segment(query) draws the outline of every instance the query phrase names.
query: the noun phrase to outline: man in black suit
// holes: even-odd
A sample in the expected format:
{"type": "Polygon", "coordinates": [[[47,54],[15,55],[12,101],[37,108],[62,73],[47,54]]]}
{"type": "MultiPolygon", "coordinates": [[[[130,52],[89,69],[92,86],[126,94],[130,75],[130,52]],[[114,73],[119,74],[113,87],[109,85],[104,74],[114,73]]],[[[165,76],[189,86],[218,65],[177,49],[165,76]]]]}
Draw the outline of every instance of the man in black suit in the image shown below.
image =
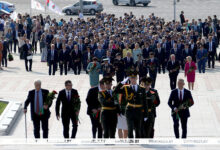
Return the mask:
{"type": "Polygon", "coordinates": [[[147,62],[147,63],[149,70],[149,76],[151,77],[152,81],[151,87],[154,88],[155,86],[157,74],[158,66],[158,59],[153,56],[156,55],[152,52],[150,52],[150,58],[147,62]]]}
{"type": "Polygon", "coordinates": [[[184,13],[185,12],[181,11],[180,18],[181,24],[185,23],[185,20],[184,13]]]}
{"type": "Polygon", "coordinates": [[[158,71],[159,75],[161,72],[161,68],[162,66],[162,70],[165,75],[165,68],[167,64],[165,61],[165,49],[161,47],[161,44],[159,43],[157,43],[157,47],[155,51],[155,57],[157,58],[158,62],[158,71]]]}
{"type": "MultiPolygon", "coordinates": [[[[127,57],[123,58],[124,60],[124,70],[128,72],[129,70],[130,72],[130,69],[135,67],[134,64],[134,59],[132,58],[132,54],[129,52],[127,52],[127,57]]],[[[129,75],[126,73],[125,76],[126,77],[129,75]]]]}
{"type": "Polygon", "coordinates": [[[5,41],[3,36],[2,38],[3,45],[2,58],[2,66],[8,67],[7,66],[7,55],[9,51],[8,43],[6,39],[5,41]]]}
{"type": "Polygon", "coordinates": [[[28,96],[24,104],[24,114],[25,112],[26,114],[28,105],[31,104],[31,109],[30,107],[31,113],[31,118],[33,122],[34,130],[34,134],[35,138],[40,138],[40,121],[42,125],[43,134],[43,138],[48,138],[48,121],[50,117],[50,113],[49,106],[45,104],[45,101],[49,92],[48,90],[44,89],[41,88],[41,82],[42,81],[38,80],[34,82],[35,88],[36,89],[29,91],[29,92],[28,96]]]}
{"type": "Polygon", "coordinates": [[[55,51],[55,45],[53,44],[51,44],[51,50],[48,50],[47,59],[49,67],[49,75],[51,75],[51,71],[53,67],[53,73],[52,73],[54,76],[57,68],[58,57],[58,53],[56,49],[55,51]]]}
{"type": "Polygon", "coordinates": [[[32,57],[31,57],[33,54],[32,50],[32,46],[27,38],[26,43],[27,44],[24,44],[23,48],[25,63],[26,71],[32,71],[32,57]],[[28,61],[29,63],[29,68],[28,65],[28,61]]]}
{"type": "Polygon", "coordinates": [[[215,58],[214,58],[216,54],[216,46],[215,42],[212,41],[212,36],[209,36],[209,40],[206,44],[206,48],[208,51],[208,66],[210,69],[211,65],[211,61],[212,63],[212,68],[216,67],[215,66],[215,58]]]}
{"type": "Polygon", "coordinates": [[[13,30],[13,37],[14,49],[14,53],[16,53],[16,46],[18,42],[19,33],[18,26],[17,27],[16,25],[15,30],[13,30]]]}
{"type": "Polygon", "coordinates": [[[169,71],[170,84],[171,90],[175,89],[176,87],[176,85],[177,77],[179,73],[180,65],[178,61],[176,61],[175,56],[173,53],[170,57],[170,61],[168,61],[167,67],[168,73],[169,71]]]}
{"type": "Polygon", "coordinates": [[[94,87],[89,90],[87,96],[86,100],[88,107],[87,109],[87,113],[90,117],[92,125],[92,128],[93,138],[96,138],[96,134],[98,129],[98,138],[102,138],[102,127],[100,121],[101,104],[100,103],[98,100],[98,92],[103,90],[105,89],[104,84],[104,80],[102,80],[104,79],[100,80],[99,85],[98,87],[94,87]]]}
{"type": "Polygon", "coordinates": [[[124,70],[124,65],[125,67],[124,62],[124,61],[125,60],[121,59],[121,54],[119,53],[116,54],[116,59],[114,60],[114,64],[116,75],[116,80],[118,84],[119,82],[123,81],[125,75],[124,70]]]}
{"type": "Polygon", "coordinates": [[[62,102],[61,118],[62,118],[63,130],[63,134],[64,138],[69,138],[69,129],[70,119],[72,122],[72,128],[73,126],[71,138],[75,138],[77,132],[78,124],[78,118],[81,104],[77,90],[73,89],[72,86],[72,82],[69,80],[68,79],[65,83],[65,89],[61,90],[59,93],[56,103],[56,112],[57,120],[59,120],[60,118],[60,105],[62,102]]]}
{"type": "Polygon", "coordinates": [[[179,138],[179,120],[181,121],[182,133],[182,138],[186,138],[187,136],[187,123],[188,119],[190,116],[189,107],[191,107],[194,103],[192,96],[190,91],[184,88],[184,86],[185,84],[183,79],[179,79],[178,82],[178,88],[172,91],[169,98],[168,104],[172,111],[172,115],[174,124],[174,129],[175,137],[178,138],[179,138]]]}
{"type": "Polygon", "coordinates": [[[63,68],[66,76],[67,75],[67,71],[68,67],[67,67],[70,61],[70,56],[69,52],[66,48],[66,46],[64,43],[62,46],[62,49],[59,54],[59,60],[60,74],[61,76],[63,73],[63,68]]]}
{"type": "Polygon", "coordinates": [[[82,56],[82,52],[78,49],[78,45],[74,45],[74,49],[71,54],[72,59],[73,63],[72,66],[73,64],[72,68],[74,72],[75,75],[80,75],[81,69],[81,65],[82,61],[81,60],[82,56]]]}

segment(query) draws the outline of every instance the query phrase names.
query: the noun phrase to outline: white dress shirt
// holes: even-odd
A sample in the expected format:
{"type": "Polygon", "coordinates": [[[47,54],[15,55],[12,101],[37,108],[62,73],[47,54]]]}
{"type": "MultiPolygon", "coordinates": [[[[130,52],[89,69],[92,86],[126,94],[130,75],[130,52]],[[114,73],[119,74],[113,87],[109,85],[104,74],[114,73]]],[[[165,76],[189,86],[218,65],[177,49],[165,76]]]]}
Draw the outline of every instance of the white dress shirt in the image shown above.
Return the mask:
{"type": "Polygon", "coordinates": [[[134,91],[137,92],[138,85],[137,84],[135,85],[131,85],[132,89],[136,90],[134,91]]]}
{"type": "Polygon", "coordinates": [[[71,99],[71,90],[69,90],[65,89],[67,99],[69,100],[68,97],[68,93],[71,99]]]}

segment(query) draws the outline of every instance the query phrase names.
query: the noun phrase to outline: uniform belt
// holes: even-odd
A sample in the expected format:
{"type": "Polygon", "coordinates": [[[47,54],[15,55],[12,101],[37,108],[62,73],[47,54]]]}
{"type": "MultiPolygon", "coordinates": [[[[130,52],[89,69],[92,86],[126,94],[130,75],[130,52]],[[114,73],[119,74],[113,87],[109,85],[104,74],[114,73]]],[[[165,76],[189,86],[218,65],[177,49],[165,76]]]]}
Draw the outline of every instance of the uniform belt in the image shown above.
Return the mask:
{"type": "Polygon", "coordinates": [[[139,108],[143,106],[144,105],[138,104],[133,104],[129,103],[126,105],[134,108],[139,108]]]}
{"type": "Polygon", "coordinates": [[[102,107],[102,110],[115,110],[117,108],[115,107],[102,107]]]}

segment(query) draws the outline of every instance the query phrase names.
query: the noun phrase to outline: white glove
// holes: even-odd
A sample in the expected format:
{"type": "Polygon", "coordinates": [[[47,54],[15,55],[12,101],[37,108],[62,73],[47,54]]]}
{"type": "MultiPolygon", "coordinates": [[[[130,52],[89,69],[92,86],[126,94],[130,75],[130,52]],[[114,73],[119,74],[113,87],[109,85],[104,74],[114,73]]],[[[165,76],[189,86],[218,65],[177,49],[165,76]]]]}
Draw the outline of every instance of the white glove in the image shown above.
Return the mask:
{"type": "Polygon", "coordinates": [[[127,84],[126,83],[129,79],[129,77],[125,78],[121,83],[123,84],[127,84]]]}
{"type": "Polygon", "coordinates": [[[148,118],[144,118],[145,123],[146,122],[148,118]]]}

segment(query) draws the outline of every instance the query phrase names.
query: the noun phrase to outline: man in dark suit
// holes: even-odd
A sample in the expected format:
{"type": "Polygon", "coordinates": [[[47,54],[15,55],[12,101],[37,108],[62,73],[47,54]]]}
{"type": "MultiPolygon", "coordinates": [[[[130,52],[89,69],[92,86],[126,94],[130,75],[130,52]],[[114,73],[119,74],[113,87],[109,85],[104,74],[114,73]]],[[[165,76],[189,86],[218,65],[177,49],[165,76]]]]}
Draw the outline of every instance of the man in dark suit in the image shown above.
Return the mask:
{"type": "Polygon", "coordinates": [[[171,90],[175,89],[176,87],[176,85],[177,77],[179,73],[180,65],[178,61],[176,61],[175,56],[173,53],[170,57],[170,60],[167,65],[167,69],[169,73],[170,83],[171,90]]]}
{"type": "Polygon", "coordinates": [[[4,37],[2,37],[3,46],[2,57],[2,66],[3,66],[7,67],[7,55],[9,51],[8,43],[5,39],[4,41],[4,37]]]}
{"type": "Polygon", "coordinates": [[[124,70],[124,61],[125,60],[121,59],[121,54],[119,53],[116,54],[116,59],[114,61],[114,66],[116,74],[116,80],[118,84],[120,82],[123,81],[125,75],[124,70]]]}
{"type": "Polygon", "coordinates": [[[180,119],[182,130],[182,138],[186,138],[187,136],[187,123],[188,119],[190,116],[189,107],[191,107],[194,103],[192,96],[190,91],[184,88],[184,86],[185,84],[183,79],[179,79],[178,82],[178,88],[172,91],[169,98],[168,103],[168,104],[172,111],[172,115],[174,124],[174,129],[175,137],[178,138],[179,138],[179,121],[180,119]]]}
{"type": "Polygon", "coordinates": [[[67,45],[63,44],[62,49],[59,54],[59,60],[60,74],[61,76],[63,73],[63,68],[66,76],[67,74],[67,68],[68,64],[70,61],[70,56],[69,52],[66,48],[66,46],[67,45]]]}
{"type": "Polygon", "coordinates": [[[74,72],[75,75],[80,75],[81,70],[81,66],[82,60],[81,62],[82,56],[82,52],[79,50],[77,45],[74,45],[74,49],[71,54],[72,59],[73,63],[72,66],[73,64],[72,68],[74,72]]]}
{"type": "Polygon", "coordinates": [[[24,44],[23,48],[25,63],[26,71],[32,71],[32,57],[31,57],[33,54],[32,50],[32,46],[27,38],[26,43],[27,44],[24,44]],[[28,65],[28,61],[29,63],[29,68],[28,65]]]}
{"type": "Polygon", "coordinates": [[[161,72],[161,68],[162,66],[162,70],[165,75],[165,68],[167,64],[166,65],[165,58],[166,55],[165,54],[165,49],[161,47],[161,44],[159,43],[157,43],[157,48],[155,50],[155,57],[157,58],[158,62],[158,71],[159,75],[161,72]]]}
{"type": "Polygon", "coordinates": [[[28,96],[24,104],[24,114],[25,112],[26,114],[28,105],[31,104],[31,109],[30,107],[31,113],[31,118],[33,122],[34,130],[34,137],[36,138],[40,138],[40,121],[42,125],[43,134],[43,138],[48,138],[48,121],[50,117],[50,113],[49,106],[46,104],[45,103],[47,96],[49,92],[48,90],[44,89],[41,88],[41,81],[37,80],[34,84],[35,85],[35,89],[30,91],[29,92],[28,96]]]}
{"type": "Polygon", "coordinates": [[[185,12],[181,11],[180,18],[181,24],[185,23],[185,20],[184,13],[185,12]]]}
{"type": "Polygon", "coordinates": [[[69,80],[68,79],[65,83],[65,89],[61,90],[59,93],[56,103],[56,112],[57,120],[59,120],[60,118],[60,105],[62,102],[61,118],[62,118],[63,130],[63,134],[64,138],[69,138],[69,129],[70,119],[72,122],[72,128],[73,126],[71,138],[75,138],[77,132],[78,124],[78,118],[81,104],[77,90],[73,89],[72,86],[72,82],[69,80]]]}
{"type": "Polygon", "coordinates": [[[216,46],[215,42],[212,41],[212,36],[209,36],[209,40],[206,44],[206,48],[208,51],[208,66],[210,69],[211,65],[211,61],[212,63],[212,68],[216,67],[215,66],[215,58],[214,58],[216,54],[216,46]]]}
{"type": "Polygon", "coordinates": [[[151,87],[154,88],[155,86],[157,74],[158,66],[158,62],[157,58],[154,57],[155,54],[152,52],[150,52],[150,58],[147,62],[147,63],[149,70],[149,76],[150,76],[152,80],[152,84],[151,87]]]}
{"type": "MultiPolygon", "coordinates": [[[[127,52],[127,57],[124,58],[124,70],[128,72],[130,71],[130,69],[135,67],[134,64],[134,59],[132,58],[132,54],[129,52],[127,52]]],[[[129,75],[126,73],[125,76],[126,77],[129,75]]]]}
{"type": "Polygon", "coordinates": [[[53,67],[53,73],[52,73],[54,76],[57,68],[58,57],[58,53],[56,49],[55,51],[55,45],[53,44],[51,44],[51,50],[48,51],[47,58],[48,63],[49,67],[49,75],[51,75],[51,71],[53,67]]]}
{"type": "Polygon", "coordinates": [[[103,90],[105,89],[104,84],[104,80],[102,80],[104,79],[100,80],[99,85],[98,87],[91,88],[88,92],[86,100],[88,106],[87,111],[87,113],[90,117],[92,125],[92,128],[93,138],[96,138],[96,134],[98,129],[98,138],[102,138],[102,127],[100,121],[101,105],[99,101],[98,100],[98,92],[103,90]]]}
{"type": "Polygon", "coordinates": [[[15,30],[13,30],[13,37],[14,49],[15,54],[16,52],[16,46],[18,42],[19,33],[18,26],[17,27],[16,25],[15,30]]]}

